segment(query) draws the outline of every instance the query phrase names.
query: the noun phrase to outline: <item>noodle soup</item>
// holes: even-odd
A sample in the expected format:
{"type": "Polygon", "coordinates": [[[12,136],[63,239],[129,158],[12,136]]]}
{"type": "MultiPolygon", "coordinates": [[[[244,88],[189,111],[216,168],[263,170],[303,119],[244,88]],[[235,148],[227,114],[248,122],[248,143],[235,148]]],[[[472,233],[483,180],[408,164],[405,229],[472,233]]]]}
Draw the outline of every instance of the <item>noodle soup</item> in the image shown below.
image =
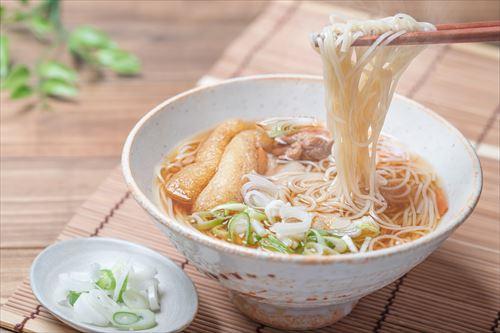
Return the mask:
{"type": "Polygon", "coordinates": [[[424,161],[408,152],[393,139],[382,135],[382,127],[398,81],[404,71],[421,50],[423,46],[392,46],[391,42],[408,31],[435,30],[432,24],[416,21],[405,13],[379,20],[334,22],[313,38],[313,46],[322,58],[325,90],[326,126],[308,117],[269,118],[257,123],[237,119],[224,121],[211,131],[180,145],[157,170],[159,198],[168,215],[182,221],[213,237],[236,244],[280,253],[330,255],[371,251],[411,241],[433,230],[447,209],[446,199],[433,171],[424,161]],[[370,47],[356,47],[352,44],[358,38],[370,34],[380,35],[370,47]]]}
{"type": "MultiPolygon", "coordinates": [[[[332,153],[333,137],[325,127],[311,118],[273,118],[256,123],[233,120],[222,123],[213,130],[197,136],[182,144],[167,156],[157,169],[157,186],[160,202],[166,214],[188,224],[212,237],[243,246],[284,253],[329,255],[376,250],[410,241],[433,230],[447,209],[446,199],[430,166],[421,159],[405,150],[395,139],[382,135],[376,149],[376,181],[379,191],[369,208],[364,206],[364,201],[356,201],[351,205],[333,189],[338,185],[339,170],[332,153]],[[206,156],[216,157],[214,142],[226,145],[219,156],[222,165],[212,172],[206,156]],[[198,179],[209,179],[207,184],[190,182],[194,173],[198,179]],[[222,133],[233,137],[226,140],[212,138],[222,133]],[[229,127],[239,127],[241,131],[235,134],[229,127]],[[212,176],[205,176],[198,172],[197,164],[202,165],[198,169],[212,176]],[[201,162],[199,156],[206,157],[201,162]]],[[[366,186],[361,193],[368,197],[370,189],[366,186]]]]}

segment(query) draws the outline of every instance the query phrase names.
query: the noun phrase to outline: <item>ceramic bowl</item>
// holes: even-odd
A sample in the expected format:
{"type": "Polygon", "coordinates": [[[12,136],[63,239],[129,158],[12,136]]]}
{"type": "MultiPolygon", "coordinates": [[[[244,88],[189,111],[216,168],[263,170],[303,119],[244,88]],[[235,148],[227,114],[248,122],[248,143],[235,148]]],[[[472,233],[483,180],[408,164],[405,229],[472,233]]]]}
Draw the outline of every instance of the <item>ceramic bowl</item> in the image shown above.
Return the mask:
{"type": "Polygon", "coordinates": [[[135,126],[127,138],[122,155],[122,165],[125,179],[136,200],[152,217],[181,253],[208,276],[219,281],[228,291],[236,306],[245,314],[256,321],[279,328],[292,329],[310,329],[328,325],[347,315],[360,298],[385,286],[402,276],[432,253],[471,213],[479,197],[482,185],[482,174],[478,158],[466,138],[444,119],[412,100],[396,95],[391,105],[383,131],[397,138],[412,151],[431,163],[440,177],[449,200],[449,209],[435,231],[413,242],[373,252],[332,256],[308,256],[267,253],[234,245],[211,238],[166,216],[155,201],[153,181],[155,167],[166,153],[175,147],[179,142],[228,118],[257,119],[274,116],[313,116],[324,121],[324,92],[321,77],[290,75],[269,75],[239,78],[191,90],[165,101],[144,116],[135,126]]]}
{"type": "Polygon", "coordinates": [[[146,247],[122,240],[99,237],[93,238],[80,238],[58,242],[42,251],[33,262],[30,274],[30,280],[33,293],[41,304],[56,317],[68,325],[82,332],[122,332],[118,329],[111,327],[101,327],[80,322],[75,317],[72,308],[58,304],[64,296],[57,293],[59,282],[59,274],[73,272],[85,272],[92,263],[97,263],[104,267],[111,267],[118,261],[133,262],[153,267],[159,272],[156,276],[159,282],[159,289],[161,310],[155,314],[157,323],[155,327],[140,332],[171,333],[180,332],[187,327],[197,314],[198,300],[196,290],[192,282],[179,266],[169,259],[146,247]]]}

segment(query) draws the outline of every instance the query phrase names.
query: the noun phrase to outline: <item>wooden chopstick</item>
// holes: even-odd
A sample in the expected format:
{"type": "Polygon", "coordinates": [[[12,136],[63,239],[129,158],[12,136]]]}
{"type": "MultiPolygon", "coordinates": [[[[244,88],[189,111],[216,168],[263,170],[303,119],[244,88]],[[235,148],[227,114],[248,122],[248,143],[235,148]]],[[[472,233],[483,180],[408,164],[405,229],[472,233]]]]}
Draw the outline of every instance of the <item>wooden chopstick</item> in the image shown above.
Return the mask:
{"type": "MultiPolygon", "coordinates": [[[[406,45],[429,44],[457,43],[478,42],[487,42],[500,41],[500,21],[492,21],[490,22],[480,22],[462,23],[442,24],[436,26],[437,31],[423,32],[409,32],[392,41],[389,45],[406,45]]],[[[352,44],[355,46],[370,46],[378,37],[378,35],[360,37],[352,44]]]]}
{"type": "Polygon", "coordinates": [[[453,23],[439,24],[435,25],[438,31],[439,30],[448,30],[459,29],[474,28],[489,27],[500,26],[500,21],[481,21],[479,22],[473,22],[453,23]]]}

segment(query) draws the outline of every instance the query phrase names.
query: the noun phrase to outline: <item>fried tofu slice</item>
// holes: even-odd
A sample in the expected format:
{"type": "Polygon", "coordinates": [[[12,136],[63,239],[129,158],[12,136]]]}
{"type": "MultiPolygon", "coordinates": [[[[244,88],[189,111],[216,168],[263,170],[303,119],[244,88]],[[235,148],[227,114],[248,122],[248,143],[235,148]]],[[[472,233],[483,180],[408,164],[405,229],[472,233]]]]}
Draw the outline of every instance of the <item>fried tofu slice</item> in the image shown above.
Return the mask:
{"type": "Polygon", "coordinates": [[[267,155],[265,151],[269,149],[272,144],[272,138],[271,140],[263,130],[247,130],[236,135],[227,146],[219,164],[217,171],[206,187],[200,194],[196,200],[192,211],[202,211],[210,209],[220,204],[233,201],[242,202],[241,188],[245,181],[243,178],[244,175],[252,172],[265,173],[267,169],[267,155]]]}
{"type": "Polygon", "coordinates": [[[201,145],[196,155],[194,163],[185,167],[180,171],[172,176],[165,187],[166,194],[171,198],[184,204],[193,204],[195,200],[202,191],[207,185],[214,175],[224,152],[226,147],[236,134],[255,127],[254,123],[245,122],[241,120],[229,120],[222,123],[215,128],[201,145]]]}

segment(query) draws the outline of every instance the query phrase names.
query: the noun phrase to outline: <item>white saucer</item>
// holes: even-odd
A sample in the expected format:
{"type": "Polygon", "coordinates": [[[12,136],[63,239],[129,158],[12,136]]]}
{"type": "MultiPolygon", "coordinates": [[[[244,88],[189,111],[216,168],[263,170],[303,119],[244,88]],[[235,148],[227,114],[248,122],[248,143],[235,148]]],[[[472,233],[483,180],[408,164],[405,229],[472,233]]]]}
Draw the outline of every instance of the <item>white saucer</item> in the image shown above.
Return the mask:
{"type": "Polygon", "coordinates": [[[146,247],[118,239],[95,237],[97,238],[81,238],[59,242],[47,248],[37,256],[32,265],[30,275],[32,289],[35,296],[42,305],[55,316],[68,325],[81,331],[90,332],[121,332],[117,329],[112,327],[101,327],[82,323],[75,320],[71,309],[59,304],[53,292],[56,288],[59,274],[86,270],[93,263],[98,263],[103,267],[110,267],[119,260],[129,260],[147,265],[156,268],[158,272],[159,288],[161,304],[161,311],[156,314],[157,327],[139,332],[179,332],[186,328],[195,317],[198,306],[198,299],[195,287],[192,282],[179,266],[169,259],[146,247]]]}

